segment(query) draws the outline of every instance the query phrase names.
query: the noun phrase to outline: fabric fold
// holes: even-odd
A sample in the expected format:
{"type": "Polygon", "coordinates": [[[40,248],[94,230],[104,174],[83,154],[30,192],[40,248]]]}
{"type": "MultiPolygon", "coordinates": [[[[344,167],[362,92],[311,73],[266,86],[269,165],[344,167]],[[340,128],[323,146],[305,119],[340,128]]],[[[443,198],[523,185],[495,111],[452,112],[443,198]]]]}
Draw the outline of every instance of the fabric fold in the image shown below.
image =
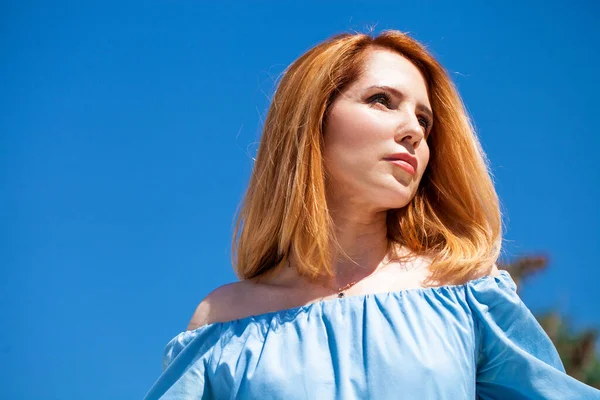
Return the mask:
{"type": "Polygon", "coordinates": [[[192,331],[182,332],[167,343],[163,358],[163,372],[146,396],[145,400],[196,399],[403,399],[423,398],[440,399],[600,399],[600,392],[568,376],[551,341],[517,294],[516,285],[507,271],[501,270],[499,276],[485,276],[460,285],[410,289],[332,299],[294,308],[204,326],[192,331]]]}

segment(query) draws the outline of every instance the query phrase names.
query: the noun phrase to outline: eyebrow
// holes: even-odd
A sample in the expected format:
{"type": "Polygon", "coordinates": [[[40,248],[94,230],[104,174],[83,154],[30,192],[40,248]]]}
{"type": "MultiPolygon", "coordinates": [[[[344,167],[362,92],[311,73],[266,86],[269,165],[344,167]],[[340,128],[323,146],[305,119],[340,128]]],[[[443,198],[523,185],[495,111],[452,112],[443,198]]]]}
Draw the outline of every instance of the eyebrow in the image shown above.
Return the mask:
{"type": "MultiPolygon", "coordinates": [[[[367,88],[366,87],[366,91],[373,89],[379,89],[386,90],[393,93],[396,97],[405,97],[404,93],[400,90],[396,88],[389,86],[384,86],[374,85],[367,88]]],[[[417,110],[425,114],[433,121],[433,112],[425,105],[421,103],[417,104],[417,110]]]]}

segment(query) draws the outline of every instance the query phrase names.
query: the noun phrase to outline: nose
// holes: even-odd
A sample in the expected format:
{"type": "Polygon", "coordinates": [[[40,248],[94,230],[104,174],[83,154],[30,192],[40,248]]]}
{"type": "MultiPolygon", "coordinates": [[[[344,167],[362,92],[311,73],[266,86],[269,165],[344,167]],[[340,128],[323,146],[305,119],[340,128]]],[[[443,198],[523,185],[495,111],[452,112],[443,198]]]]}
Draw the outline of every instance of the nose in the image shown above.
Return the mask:
{"type": "Polygon", "coordinates": [[[406,142],[410,143],[413,148],[416,148],[424,137],[424,133],[423,128],[419,122],[419,119],[414,113],[410,112],[404,117],[402,122],[398,126],[397,132],[395,139],[398,143],[406,142]]]}

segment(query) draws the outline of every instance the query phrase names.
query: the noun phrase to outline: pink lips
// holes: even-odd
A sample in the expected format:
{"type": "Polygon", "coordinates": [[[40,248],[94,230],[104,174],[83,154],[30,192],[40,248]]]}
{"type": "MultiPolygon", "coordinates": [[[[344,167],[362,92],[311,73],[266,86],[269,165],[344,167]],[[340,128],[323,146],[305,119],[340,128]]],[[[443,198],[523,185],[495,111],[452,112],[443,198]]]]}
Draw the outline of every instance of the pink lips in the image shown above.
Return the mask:
{"type": "Polygon", "coordinates": [[[389,161],[405,170],[406,171],[411,174],[415,174],[417,169],[418,163],[417,159],[413,156],[407,153],[395,153],[384,158],[384,160],[389,161]]]}

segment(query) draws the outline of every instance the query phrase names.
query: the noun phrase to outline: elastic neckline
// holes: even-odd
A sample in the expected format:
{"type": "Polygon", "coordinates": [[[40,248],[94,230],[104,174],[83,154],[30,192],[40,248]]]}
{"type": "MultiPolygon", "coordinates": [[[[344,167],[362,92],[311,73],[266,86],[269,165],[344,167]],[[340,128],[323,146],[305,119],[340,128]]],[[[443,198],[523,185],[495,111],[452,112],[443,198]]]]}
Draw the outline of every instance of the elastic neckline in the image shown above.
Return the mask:
{"type": "Polygon", "coordinates": [[[227,325],[237,325],[241,324],[245,325],[253,321],[259,322],[277,317],[284,320],[286,316],[292,315],[294,316],[304,312],[307,312],[316,307],[321,308],[339,303],[352,302],[362,302],[368,298],[401,297],[409,293],[435,293],[461,289],[490,280],[497,282],[504,280],[513,281],[508,271],[500,269],[498,275],[487,275],[456,285],[445,285],[430,287],[408,288],[390,291],[358,294],[347,296],[340,298],[336,297],[324,300],[317,301],[304,305],[273,311],[261,313],[227,321],[210,323],[201,326],[195,329],[182,332],[179,336],[182,334],[190,335],[207,329],[220,326],[224,329],[227,325]]]}

